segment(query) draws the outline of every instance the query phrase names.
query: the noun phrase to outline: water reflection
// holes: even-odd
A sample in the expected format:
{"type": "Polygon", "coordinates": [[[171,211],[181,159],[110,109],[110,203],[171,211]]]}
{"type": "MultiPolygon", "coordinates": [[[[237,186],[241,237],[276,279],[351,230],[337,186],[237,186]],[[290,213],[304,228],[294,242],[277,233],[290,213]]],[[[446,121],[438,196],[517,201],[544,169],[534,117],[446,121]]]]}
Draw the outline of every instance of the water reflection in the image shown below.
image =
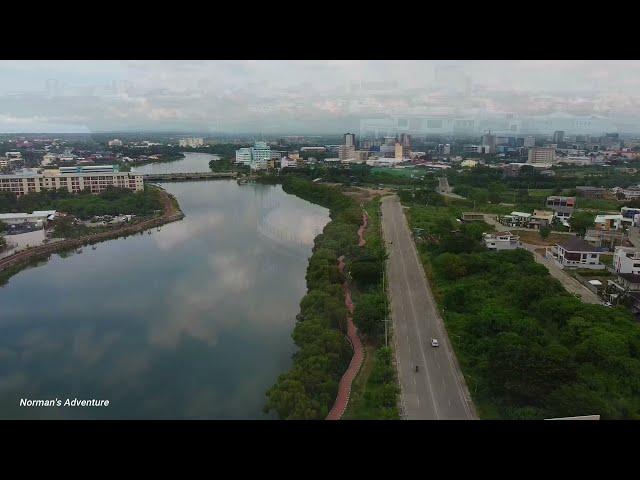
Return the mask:
{"type": "Polygon", "coordinates": [[[278,186],[239,186],[233,180],[165,184],[165,188],[177,197],[186,215],[185,220],[163,226],[161,231],[101,243],[99,248],[68,256],[53,255],[47,264],[21,272],[0,289],[0,418],[265,418],[261,412],[265,391],[289,366],[293,345],[290,336],[305,288],[304,275],[315,232],[328,221],[328,211],[286,194],[278,186]],[[19,398],[77,398],[110,399],[109,409],[18,408],[19,398]],[[280,235],[264,235],[271,230],[280,235]]]}

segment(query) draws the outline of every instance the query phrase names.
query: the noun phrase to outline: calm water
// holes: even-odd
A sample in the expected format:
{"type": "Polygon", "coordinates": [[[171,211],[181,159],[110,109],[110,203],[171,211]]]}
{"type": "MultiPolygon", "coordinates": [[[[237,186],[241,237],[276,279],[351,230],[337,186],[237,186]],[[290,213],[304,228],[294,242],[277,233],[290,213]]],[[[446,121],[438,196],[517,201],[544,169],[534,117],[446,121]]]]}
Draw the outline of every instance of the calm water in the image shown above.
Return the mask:
{"type": "MultiPolygon", "coordinates": [[[[294,346],[290,336],[305,288],[304,276],[314,237],[328,221],[328,211],[284,193],[279,186],[238,186],[233,180],[164,184],[165,189],[176,196],[187,218],[134,237],[109,241],[67,256],[53,255],[47,263],[22,271],[0,289],[0,418],[143,418],[236,419],[269,418],[261,412],[266,391],[289,366],[294,346]],[[109,399],[108,408],[19,408],[19,399],[76,398],[109,399]]],[[[207,164],[210,156],[198,160],[207,164]]]]}
{"type": "Polygon", "coordinates": [[[137,173],[148,174],[175,173],[182,173],[205,172],[210,171],[208,164],[210,160],[219,158],[218,156],[204,153],[184,152],[185,158],[179,161],[162,163],[152,163],[136,167],[132,167],[132,171],[137,173]]]}

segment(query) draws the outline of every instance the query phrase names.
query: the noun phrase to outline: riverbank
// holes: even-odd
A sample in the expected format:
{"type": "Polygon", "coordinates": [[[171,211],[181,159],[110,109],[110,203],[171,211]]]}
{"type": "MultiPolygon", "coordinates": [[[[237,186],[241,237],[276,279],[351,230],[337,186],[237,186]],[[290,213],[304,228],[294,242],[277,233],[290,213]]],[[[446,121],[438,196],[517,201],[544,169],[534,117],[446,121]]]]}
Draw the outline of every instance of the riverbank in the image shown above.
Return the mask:
{"type": "Polygon", "coordinates": [[[76,238],[67,239],[57,242],[29,248],[7,257],[0,259],[0,284],[4,283],[13,275],[17,273],[25,267],[46,258],[51,254],[96,243],[111,239],[129,236],[151,228],[182,219],[184,215],[175,198],[163,190],[159,190],[164,210],[161,216],[128,225],[108,231],[96,233],[76,238]]]}
{"type": "MultiPolygon", "coordinates": [[[[399,418],[393,413],[397,400],[394,366],[383,358],[386,347],[378,348],[382,322],[385,306],[382,284],[384,256],[377,232],[371,233],[365,226],[370,222],[371,212],[376,216],[377,203],[368,204],[365,216],[360,205],[338,187],[319,184],[293,177],[287,177],[282,181],[284,191],[330,209],[331,220],[317,237],[306,275],[308,292],[301,302],[300,311],[292,336],[299,349],[294,355],[292,368],[278,378],[276,383],[267,393],[268,400],[265,411],[275,410],[281,419],[311,419],[342,418],[347,407],[350,414],[345,418],[360,418],[361,409],[353,410],[349,403],[354,378],[368,389],[366,408],[371,412],[382,413],[382,418],[399,418]],[[364,348],[358,346],[356,327],[373,346],[369,349],[375,356],[374,373],[368,368],[366,378],[359,374],[364,357],[364,348]],[[349,275],[349,286],[364,302],[351,302],[345,287],[349,275]],[[354,307],[351,328],[348,320],[354,307]],[[382,306],[378,301],[382,297],[382,306]]],[[[359,399],[362,395],[362,387],[356,392],[359,399]]]]}
{"type": "Polygon", "coordinates": [[[357,231],[360,225],[362,212],[356,202],[344,195],[338,188],[315,184],[310,181],[289,177],[282,180],[283,191],[329,209],[331,220],[324,228],[322,233],[315,238],[313,253],[309,260],[306,276],[307,293],[300,303],[300,311],[292,334],[297,350],[293,355],[293,364],[289,371],[279,376],[274,386],[266,392],[267,402],[264,408],[266,412],[275,411],[280,419],[325,419],[334,403],[339,390],[339,383],[351,360],[353,351],[345,334],[347,330],[347,312],[342,284],[346,280],[339,270],[338,258],[342,256],[351,257],[358,244],[357,231]]]}

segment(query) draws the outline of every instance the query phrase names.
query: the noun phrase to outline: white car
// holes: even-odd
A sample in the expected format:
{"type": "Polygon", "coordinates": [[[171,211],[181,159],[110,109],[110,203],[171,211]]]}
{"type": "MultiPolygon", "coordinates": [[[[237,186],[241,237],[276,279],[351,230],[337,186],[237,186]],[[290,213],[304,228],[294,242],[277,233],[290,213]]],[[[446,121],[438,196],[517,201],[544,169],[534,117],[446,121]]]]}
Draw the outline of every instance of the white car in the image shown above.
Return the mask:
{"type": "Polygon", "coordinates": [[[604,302],[602,305],[606,307],[612,307],[612,304],[609,302],[604,302]]]}
{"type": "Polygon", "coordinates": [[[431,340],[431,346],[434,347],[438,347],[439,345],[439,343],[437,339],[433,338],[431,340]]]}

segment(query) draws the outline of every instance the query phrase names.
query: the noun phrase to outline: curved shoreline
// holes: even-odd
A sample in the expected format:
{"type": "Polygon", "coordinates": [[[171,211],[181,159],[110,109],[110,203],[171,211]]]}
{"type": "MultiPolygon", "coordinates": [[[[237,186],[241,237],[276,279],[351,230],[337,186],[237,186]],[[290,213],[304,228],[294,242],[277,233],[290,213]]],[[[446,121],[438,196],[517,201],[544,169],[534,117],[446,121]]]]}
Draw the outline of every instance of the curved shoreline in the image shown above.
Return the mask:
{"type": "Polygon", "coordinates": [[[4,271],[22,264],[27,263],[35,258],[52,254],[61,251],[86,245],[93,244],[108,240],[126,236],[158,226],[180,220],[185,216],[178,206],[174,204],[175,198],[163,190],[159,190],[164,206],[164,212],[161,216],[138,223],[109,231],[94,234],[76,238],[34,247],[21,251],[7,257],[0,259],[0,272],[4,271]]]}
{"type": "MultiPolygon", "coordinates": [[[[349,403],[352,384],[360,370],[364,360],[364,350],[356,327],[353,321],[353,315],[354,307],[349,286],[346,279],[342,284],[345,297],[345,304],[348,310],[347,321],[347,337],[352,346],[354,353],[347,369],[340,380],[337,397],[331,410],[328,414],[325,420],[340,420],[344,414],[349,403]]],[[[363,222],[358,230],[359,242],[358,246],[363,247],[366,243],[364,237],[364,233],[368,224],[368,216],[365,211],[363,214],[363,222]]],[[[341,274],[344,274],[344,255],[339,258],[339,269],[341,274]]]]}

